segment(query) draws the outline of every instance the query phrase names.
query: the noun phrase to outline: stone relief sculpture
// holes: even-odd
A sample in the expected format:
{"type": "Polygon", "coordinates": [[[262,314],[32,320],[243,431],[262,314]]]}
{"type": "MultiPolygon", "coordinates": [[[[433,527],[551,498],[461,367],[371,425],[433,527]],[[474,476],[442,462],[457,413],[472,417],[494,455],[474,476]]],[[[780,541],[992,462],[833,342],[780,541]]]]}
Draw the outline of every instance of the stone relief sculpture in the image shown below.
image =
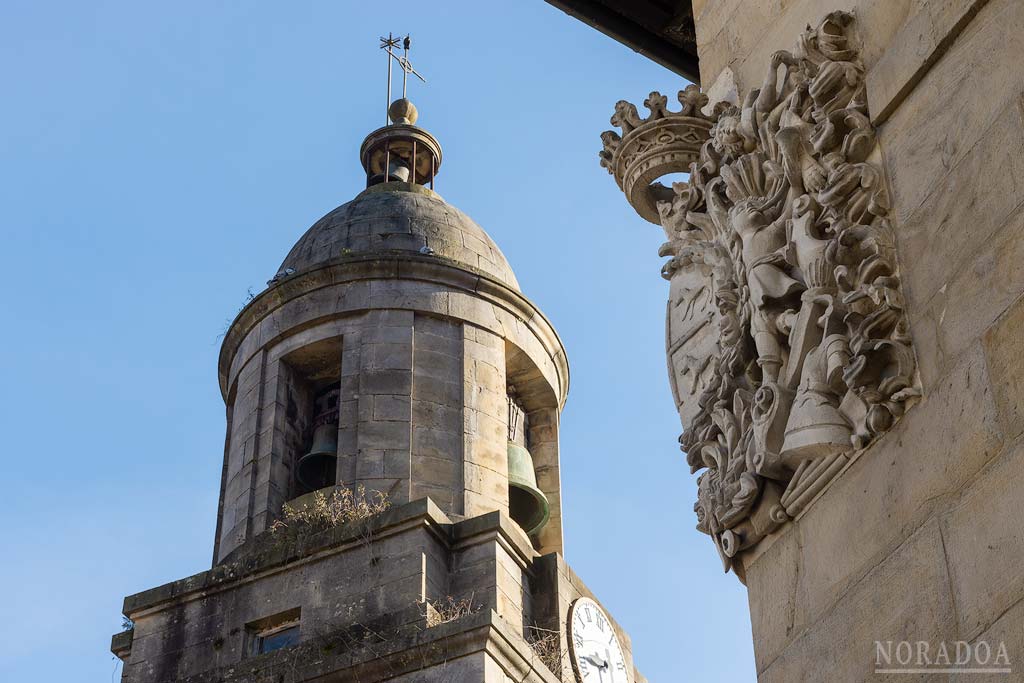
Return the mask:
{"type": "Polygon", "coordinates": [[[741,104],[719,103],[710,108],[706,97],[692,84],[678,94],[681,112],[669,112],[666,97],[654,92],[644,103],[651,114],[642,119],[634,105],[620,101],[611,120],[622,132],[605,131],[600,158],[640,215],[663,226],[668,239],[660,254],[671,257],[661,272],[672,284],[669,319],[669,364],[685,430],[679,440],[693,472],[698,472],[697,528],[712,537],[728,571],[736,555],[799,513],[852,456],[898,420],[920,393],[901,292],[883,175],[873,155],[876,145],[865,102],[864,71],[852,38],[852,14],[836,11],[801,36],[795,51],[772,54],[762,86],[748,93],[741,104]],[[666,188],[654,182],[665,174],[689,170],[689,181],[666,188]],[[696,293],[704,286],[710,291],[705,308],[698,308],[696,293]]]}

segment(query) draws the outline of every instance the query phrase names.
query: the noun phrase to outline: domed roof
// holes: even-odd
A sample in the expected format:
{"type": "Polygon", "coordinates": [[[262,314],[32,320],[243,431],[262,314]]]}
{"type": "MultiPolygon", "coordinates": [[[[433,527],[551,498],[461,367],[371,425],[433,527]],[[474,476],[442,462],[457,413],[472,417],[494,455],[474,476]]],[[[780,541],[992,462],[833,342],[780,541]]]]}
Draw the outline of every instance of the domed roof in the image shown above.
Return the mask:
{"type": "Polygon", "coordinates": [[[442,200],[439,195],[422,186],[396,182],[389,182],[373,186],[321,218],[298,241],[283,261],[278,273],[291,269],[298,273],[340,257],[402,251],[445,258],[495,279],[516,290],[520,288],[510,266],[501,251],[483,229],[464,213],[442,200]]]}

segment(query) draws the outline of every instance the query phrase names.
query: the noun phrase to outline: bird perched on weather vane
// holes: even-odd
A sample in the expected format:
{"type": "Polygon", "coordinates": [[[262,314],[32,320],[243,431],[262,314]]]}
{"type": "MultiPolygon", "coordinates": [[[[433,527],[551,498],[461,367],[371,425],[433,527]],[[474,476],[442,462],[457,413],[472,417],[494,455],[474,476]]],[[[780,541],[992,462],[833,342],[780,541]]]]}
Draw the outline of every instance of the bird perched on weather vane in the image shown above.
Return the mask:
{"type": "Polygon", "coordinates": [[[386,110],[391,104],[392,66],[395,60],[403,71],[403,78],[402,97],[406,98],[408,78],[410,73],[426,83],[425,78],[414,69],[409,59],[409,54],[411,46],[411,38],[409,34],[402,38],[394,36],[389,32],[388,37],[380,37],[380,48],[386,51],[388,58],[387,95],[386,110]],[[396,54],[394,50],[398,49],[401,44],[403,55],[396,54]]]}

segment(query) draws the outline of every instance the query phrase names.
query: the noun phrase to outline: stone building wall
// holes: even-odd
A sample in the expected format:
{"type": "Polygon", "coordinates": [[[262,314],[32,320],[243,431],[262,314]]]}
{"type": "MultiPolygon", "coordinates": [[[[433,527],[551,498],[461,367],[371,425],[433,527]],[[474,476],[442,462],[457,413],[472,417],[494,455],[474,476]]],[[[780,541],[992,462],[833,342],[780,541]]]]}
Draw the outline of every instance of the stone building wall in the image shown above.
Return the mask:
{"type": "Polygon", "coordinates": [[[852,10],[866,74],[867,99],[887,180],[903,290],[924,397],[900,420],[849,464],[805,511],[745,554],[742,560],[749,593],[758,680],[772,682],[832,680],[875,680],[876,641],[927,641],[934,650],[942,642],[1005,643],[1017,676],[1024,668],[1024,576],[1016,568],[1024,554],[1020,517],[1024,509],[1024,352],[1024,133],[1024,4],[1016,0],[849,0],[693,0],[703,84],[713,99],[733,97],[760,85],[773,51],[791,48],[795,36],[833,9],[852,10]]]}
{"type": "MultiPolygon", "coordinates": [[[[275,683],[307,680],[400,681],[476,681],[550,683],[574,681],[564,629],[570,604],[579,597],[596,598],[557,553],[539,555],[524,532],[499,510],[454,523],[430,500],[423,498],[367,519],[311,533],[298,526],[262,536],[232,560],[196,575],[126,597],[123,610],[135,627],[114,637],[113,649],[124,662],[123,683],[181,681],[236,683],[275,683]],[[256,637],[279,622],[298,627],[291,647],[261,653],[256,637]],[[541,657],[529,644],[545,632],[558,632],[559,643],[554,660],[541,657]],[[460,618],[429,618],[435,605],[443,611],[451,599],[463,606],[460,618]]],[[[631,642],[613,620],[628,665],[632,671],[631,642]]]]}

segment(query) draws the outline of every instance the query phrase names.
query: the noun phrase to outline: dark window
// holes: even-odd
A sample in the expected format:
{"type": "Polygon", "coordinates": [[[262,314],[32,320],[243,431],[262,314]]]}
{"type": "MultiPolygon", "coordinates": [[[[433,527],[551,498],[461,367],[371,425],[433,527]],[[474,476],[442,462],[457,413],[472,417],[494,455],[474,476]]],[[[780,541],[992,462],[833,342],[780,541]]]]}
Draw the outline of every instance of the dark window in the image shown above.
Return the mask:
{"type": "Polygon", "coordinates": [[[256,654],[266,653],[296,644],[299,639],[299,624],[295,624],[280,628],[276,630],[256,635],[256,654]]]}
{"type": "Polygon", "coordinates": [[[301,611],[299,607],[246,624],[246,652],[250,655],[259,655],[291,646],[298,643],[300,639],[300,621],[301,611]]]}

